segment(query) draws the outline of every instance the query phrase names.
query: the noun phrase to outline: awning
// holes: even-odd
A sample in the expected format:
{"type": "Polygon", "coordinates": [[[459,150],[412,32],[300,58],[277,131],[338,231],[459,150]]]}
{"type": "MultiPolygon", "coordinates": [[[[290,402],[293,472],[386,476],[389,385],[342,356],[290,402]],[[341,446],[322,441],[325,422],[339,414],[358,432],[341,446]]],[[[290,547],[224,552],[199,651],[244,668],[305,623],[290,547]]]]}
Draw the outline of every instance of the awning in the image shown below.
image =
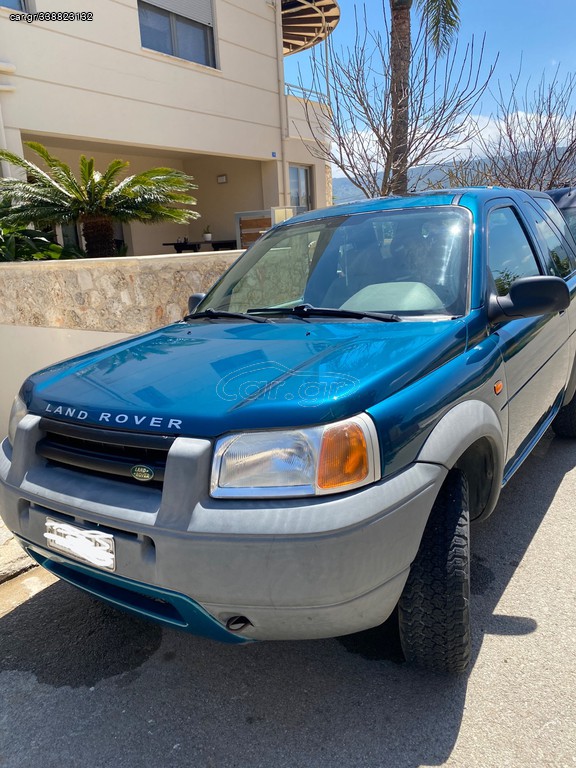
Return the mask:
{"type": "Polygon", "coordinates": [[[283,50],[285,56],[311,47],[322,41],[331,33],[338,23],[340,18],[340,11],[337,0],[282,0],[281,6],[282,10],[283,50]]]}

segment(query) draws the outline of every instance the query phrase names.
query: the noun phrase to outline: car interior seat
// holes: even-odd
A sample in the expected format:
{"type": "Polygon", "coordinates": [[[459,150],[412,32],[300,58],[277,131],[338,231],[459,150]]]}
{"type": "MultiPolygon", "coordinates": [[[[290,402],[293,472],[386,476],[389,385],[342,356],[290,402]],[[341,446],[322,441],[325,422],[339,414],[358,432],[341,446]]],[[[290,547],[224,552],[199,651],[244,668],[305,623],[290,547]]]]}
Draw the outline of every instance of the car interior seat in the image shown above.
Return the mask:
{"type": "Polygon", "coordinates": [[[329,286],[323,298],[323,306],[339,307],[349,298],[363,288],[369,285],[384,282],[391,279],[382,256],[381,246],[374,228],[371,222],[346,227],[346,241],[340,249],[340,257],[337,274],[329,286]]]}

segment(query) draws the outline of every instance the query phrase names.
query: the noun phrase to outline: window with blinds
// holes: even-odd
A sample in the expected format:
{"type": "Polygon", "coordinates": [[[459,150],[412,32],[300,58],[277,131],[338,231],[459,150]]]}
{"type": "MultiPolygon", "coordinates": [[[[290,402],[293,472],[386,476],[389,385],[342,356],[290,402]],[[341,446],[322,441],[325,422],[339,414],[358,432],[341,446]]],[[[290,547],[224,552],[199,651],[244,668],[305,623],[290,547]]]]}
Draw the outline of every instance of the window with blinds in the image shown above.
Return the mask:
{"type": "Polygon", "coordinates": [[[154,0],[154,3],[138,2],[140,30],[142,46],[153,50],[215,68],[212,2],[208,0],[154,0]]]}

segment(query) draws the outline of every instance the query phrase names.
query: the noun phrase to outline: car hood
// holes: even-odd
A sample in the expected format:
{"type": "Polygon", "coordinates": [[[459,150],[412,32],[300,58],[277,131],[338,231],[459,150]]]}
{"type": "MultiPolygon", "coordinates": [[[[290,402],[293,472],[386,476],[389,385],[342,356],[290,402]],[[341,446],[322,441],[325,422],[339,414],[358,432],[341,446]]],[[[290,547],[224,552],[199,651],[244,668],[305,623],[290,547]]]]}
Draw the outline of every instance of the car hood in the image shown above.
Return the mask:
{"type": "Polygon", "coordinates": [[[466,325],[460,320],[431,322],[305,321],[294,318],[267,323],[207,321],[182,322],[54,365],[29,377],[20,392],[31,412],[64,421],[142,432],[211,437],[233,430],[301,426],[324,423],[360,413],[452,359],[466,347],[466,325]]]}

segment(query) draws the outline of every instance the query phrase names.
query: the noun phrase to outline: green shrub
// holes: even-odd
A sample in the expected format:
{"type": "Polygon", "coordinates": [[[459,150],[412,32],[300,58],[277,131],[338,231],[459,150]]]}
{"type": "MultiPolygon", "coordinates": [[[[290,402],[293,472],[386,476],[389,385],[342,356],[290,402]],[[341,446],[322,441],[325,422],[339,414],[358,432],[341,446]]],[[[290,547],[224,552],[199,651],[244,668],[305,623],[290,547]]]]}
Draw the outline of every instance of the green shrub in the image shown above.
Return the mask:
{"type": "Polygon", "coordinates": [[[37,230],[14,227],[5,227],[0,224],[0,261],[8,262],[19,261],[34,261],[60,259],[70,259],[81,258],[85,256],[84,252],[71,246],[62,246],[52,241],[50,234],[37,230]]]}

